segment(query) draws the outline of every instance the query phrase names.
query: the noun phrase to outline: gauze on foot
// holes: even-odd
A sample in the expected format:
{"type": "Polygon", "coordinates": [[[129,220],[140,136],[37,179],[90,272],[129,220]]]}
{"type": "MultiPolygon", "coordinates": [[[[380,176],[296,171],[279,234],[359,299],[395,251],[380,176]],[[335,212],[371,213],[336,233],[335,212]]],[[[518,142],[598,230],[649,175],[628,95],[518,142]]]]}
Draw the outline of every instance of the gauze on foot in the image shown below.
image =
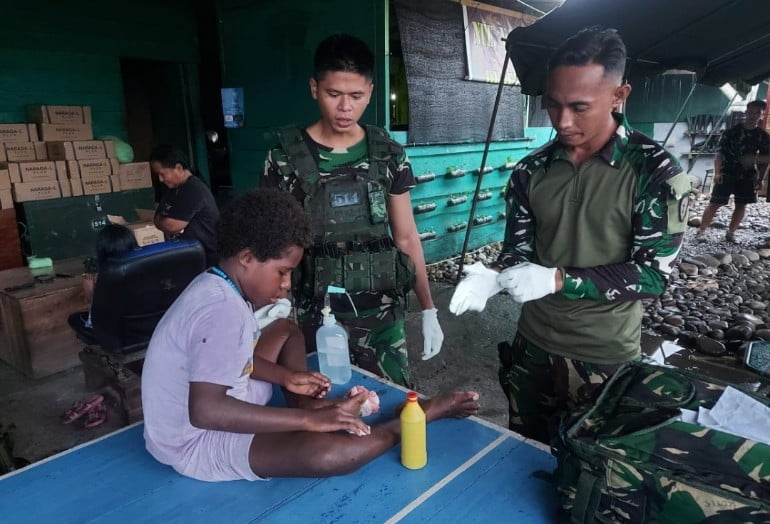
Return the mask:
{"type": "Polygon", "coordinates": [[[362,404],[361,409],[360,416],[365,417],[373,414],[379,412],[380,402],[379,397],[376,392],[367,390],[364,386],[358,385],[359,386],[354,386],[346,393],[345,398],[349,398],[361,393],[367,393],[369,398],[362,404]]]}

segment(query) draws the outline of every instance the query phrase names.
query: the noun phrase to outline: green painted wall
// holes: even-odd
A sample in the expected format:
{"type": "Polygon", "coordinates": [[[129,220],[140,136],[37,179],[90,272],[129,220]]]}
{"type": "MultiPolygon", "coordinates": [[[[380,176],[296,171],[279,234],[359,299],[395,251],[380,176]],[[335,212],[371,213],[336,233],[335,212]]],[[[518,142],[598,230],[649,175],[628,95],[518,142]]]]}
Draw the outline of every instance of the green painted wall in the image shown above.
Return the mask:
{"type": "Polygon", "coordinates": [[[287,124],[308,125],[317,119],[318,111],[309,91],[308,80],[312,73],[312,58],[316,45],[327,36],[344,31],[365,40],[375,53],[377,64],[374,81],[375,92],[362,122],[384,126],[388,125],[387,26],[387,0],[326,0],[322,2],[307,0],[278,1],[272,0],[218,0],[222,47],[223,81],[224,87],[243,87],[245,97],[245,120],[243,128],[228,130],[232,186],[236,194],[255,187],[263,170],[266,151],[276,143],[270,129],[287,124]]]}
{"type": "Polygon", "coordinates": [[[431,238],[424,238],[422,243],[427,262],[434,262],[457,255],[461,252],[468,223],[474,219],[481,219],[486,221],[472,227],[468,249],[475,249],[490,243],[502,241],[505,228],[505,209],[504,190],[508,182],[513,164],[548,141],[551,129],[541,128],[525,128],[525,139],[491,143],[485,166],[492,169],[483,176],[480,194],[489,198],[478,200],[473,219],[470,214],[484,148],[484,143],[416,146],[407,146],[407,151],[419,184],[410,192],[418,233],[429,234],[431,238]]]}
{"type": "MultiPolygon", "coordinates": [[[[31,104],[68,104],[92,106],[95,136],[112,134],[126,139],[124,96],[120,64],[121,58],[128,58],[181,63],[190,84],[193,111],[191,117],[194,126],[200,126],[197,114],[197,70],[195,66],[197,59],[196,27],[194,15],[186,0],[99,2],[86,0],[21,2],[12,0],[0,0],[0,122],[20,122],[26,120],[26,105],[31,104]]],[[[205,148],[197,163],[205,169],[205,148]]],[[[201,145],[200,132],[189,140],[201,145]]],[[[148,85],[158,79],[147,78],[148,85]]]]}

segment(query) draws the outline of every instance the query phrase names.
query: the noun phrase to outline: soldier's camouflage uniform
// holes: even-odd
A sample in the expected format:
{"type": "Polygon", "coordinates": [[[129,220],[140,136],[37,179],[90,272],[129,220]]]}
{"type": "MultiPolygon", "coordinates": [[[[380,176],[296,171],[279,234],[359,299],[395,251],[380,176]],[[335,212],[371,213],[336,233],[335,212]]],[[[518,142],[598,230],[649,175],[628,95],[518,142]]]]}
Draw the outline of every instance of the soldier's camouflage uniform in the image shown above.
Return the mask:
{"type": "Polygon", "coordinates": [[[765,155],[770,154],[770,136],[765,130],[758,127],[751,129],[745,129],[741,123],[727,130],[721,137],[717,154],[721,156],[721,167],[722,181],[714,186],[710,203],[723,205],[728,203],[730,195],[734,195],[734,202],[746,204],[756,202],[756,185],[758,181],[758,173],[754,161],[757,155],[765,155]]]}
{"type": "MultiPolygon", "coordinates": [[[[350,294],[357,311],[357,317],[347,295],[330,295],[331,306],[336,317],[349,331],[351,360],[355,365],[402,385],[410,385],[404,323],[405,310],[404,298],[395,292],[379,291],[365,291],[350,294]]],[[[303,135],[315,157],[321,177],[342,173],[368,173],[370,166],[366,139],[343,152],[334,151],[314,142],[303,130],[303,135]]],[[[288,191],[304,204],[306,195],[296,174],[283,175],[280,168],[288,164],[286,154],[280,146],[269,151],[265,164],[265,170],[261,182],[262,186],[275,187],[288,191]]],[[[315,332],[320,322],[320,312],[323,296],[308,297],[300,295],[295,288],[294,296],[308,351],[315,351],[315,332]]],[[[400,149],[401,153],[388,163],[387,178],[387,194],[393,195],[402,194],[412,189],[416,183],[407,154],[400,149]]]]}
{"type": "Polygon", "coordinates": [[[547,443],[546,430],[562,410],[570,410],[587,399],[619,365],[639,358],[642,310],[640,299],[661,295],[679,251],[686,223],[690,183],[675,160],[654,141],[628,127],[621,115],[615,115],[620,127],[605,147],[576,170],[558,141],[553,141],[515,165],[506,193],[508,218],[502,251],[497,263],[500,270],[525,261],[561,269],[565,281],[561,292],[524,304],[513,344],[501,343],[499,380],[510,403],[510,428],[547,443]]]}
{"type": "MultiPolygon", "coordinates": [[[[594,405],[584,412],[565,420],[559,440],[553,446],[559,465],[557,476],[562,506],[571,522],[676,523],[770,523],[770,446],[753,440],[681,420],[681,408],[696,411],[700,408],[711,409],[725,389],[726,383],[677,369],[636,363],[626,365],[609,381],[594,405]]],[[[766,406],[770,405],[769,398],[754,398],[766,406]]]]}

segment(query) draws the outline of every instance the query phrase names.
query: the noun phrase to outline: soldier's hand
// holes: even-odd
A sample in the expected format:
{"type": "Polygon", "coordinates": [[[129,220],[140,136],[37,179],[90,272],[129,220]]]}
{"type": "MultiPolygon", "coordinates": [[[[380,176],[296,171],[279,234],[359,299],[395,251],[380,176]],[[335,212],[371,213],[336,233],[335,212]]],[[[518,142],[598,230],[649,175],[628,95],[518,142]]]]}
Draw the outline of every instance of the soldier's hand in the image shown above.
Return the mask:
{"type": "Polygon", "coordinates": [[[444,337],[443,331],[438,321],[436,308],[423,310],[422,315],[422,331],[424,339],[424,347],[422,355],[422,360],[427,360],[437,355],[440,351],[443,343],[444,337]]]}
{"type": "Polygon", "coordinates": [[[449,310],[457,316],[469,310],[479,311],[483,311],[488,299],[501,291],[502,289],[498,282],[499,273],[484,266],[480,261],[464,268],[465,278],[459,282],[450,302],[449,310]]]}
{"type": "Polygon", "coordinates": [[[723,180],[723,177],[721,173],[715,173],[713,178],[714,184],[721,184],[723,180]]]}
{"type": "Polygon", "coordinates": [[[515,301],[523,303],[528,301],[535,300],[556,292],[557,268],[549,268],[529,262],[526,262],[507,269],[501,272],[498,280],[499,284],[511,294],[515,301]]]}

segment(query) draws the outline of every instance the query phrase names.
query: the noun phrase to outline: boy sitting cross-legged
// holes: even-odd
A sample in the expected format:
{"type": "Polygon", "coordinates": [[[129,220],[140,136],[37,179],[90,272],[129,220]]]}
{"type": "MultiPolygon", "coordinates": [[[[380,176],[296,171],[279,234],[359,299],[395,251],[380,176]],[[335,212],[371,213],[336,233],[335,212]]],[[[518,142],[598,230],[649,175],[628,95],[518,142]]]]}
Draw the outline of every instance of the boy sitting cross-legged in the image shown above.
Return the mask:
{"type": "MultiPolygon", "coordinates": [[[[311,239],[309,223],[295,199],[287,193],[267,188],[244,195],[223,212],[217,229],[220,264],[199,275],[169,309],[157,327],[148,348],[142,376],[142,396],[147,450],[158,460],[184,475],[206,481],[246,479],[253,480],[285,476],[330,476],[352,472],[398,443],[400,427],[398,418],[370,428],[357,416],[368,397],[365,392],[340,401],[324,399],[331,382],[318,372],[307,372],[304,339],[299,329],[289,320],[277,319],[260,332],[253,312],[286,296],[292,273],[311,239]],[[288,407],[268,407],[273,383],[283,387],[288,407]]],[[[478,396],[475,392],[455,392],[422,402],[428,422],[445,417],[466,417],[479,411],[478,396]]]]}

